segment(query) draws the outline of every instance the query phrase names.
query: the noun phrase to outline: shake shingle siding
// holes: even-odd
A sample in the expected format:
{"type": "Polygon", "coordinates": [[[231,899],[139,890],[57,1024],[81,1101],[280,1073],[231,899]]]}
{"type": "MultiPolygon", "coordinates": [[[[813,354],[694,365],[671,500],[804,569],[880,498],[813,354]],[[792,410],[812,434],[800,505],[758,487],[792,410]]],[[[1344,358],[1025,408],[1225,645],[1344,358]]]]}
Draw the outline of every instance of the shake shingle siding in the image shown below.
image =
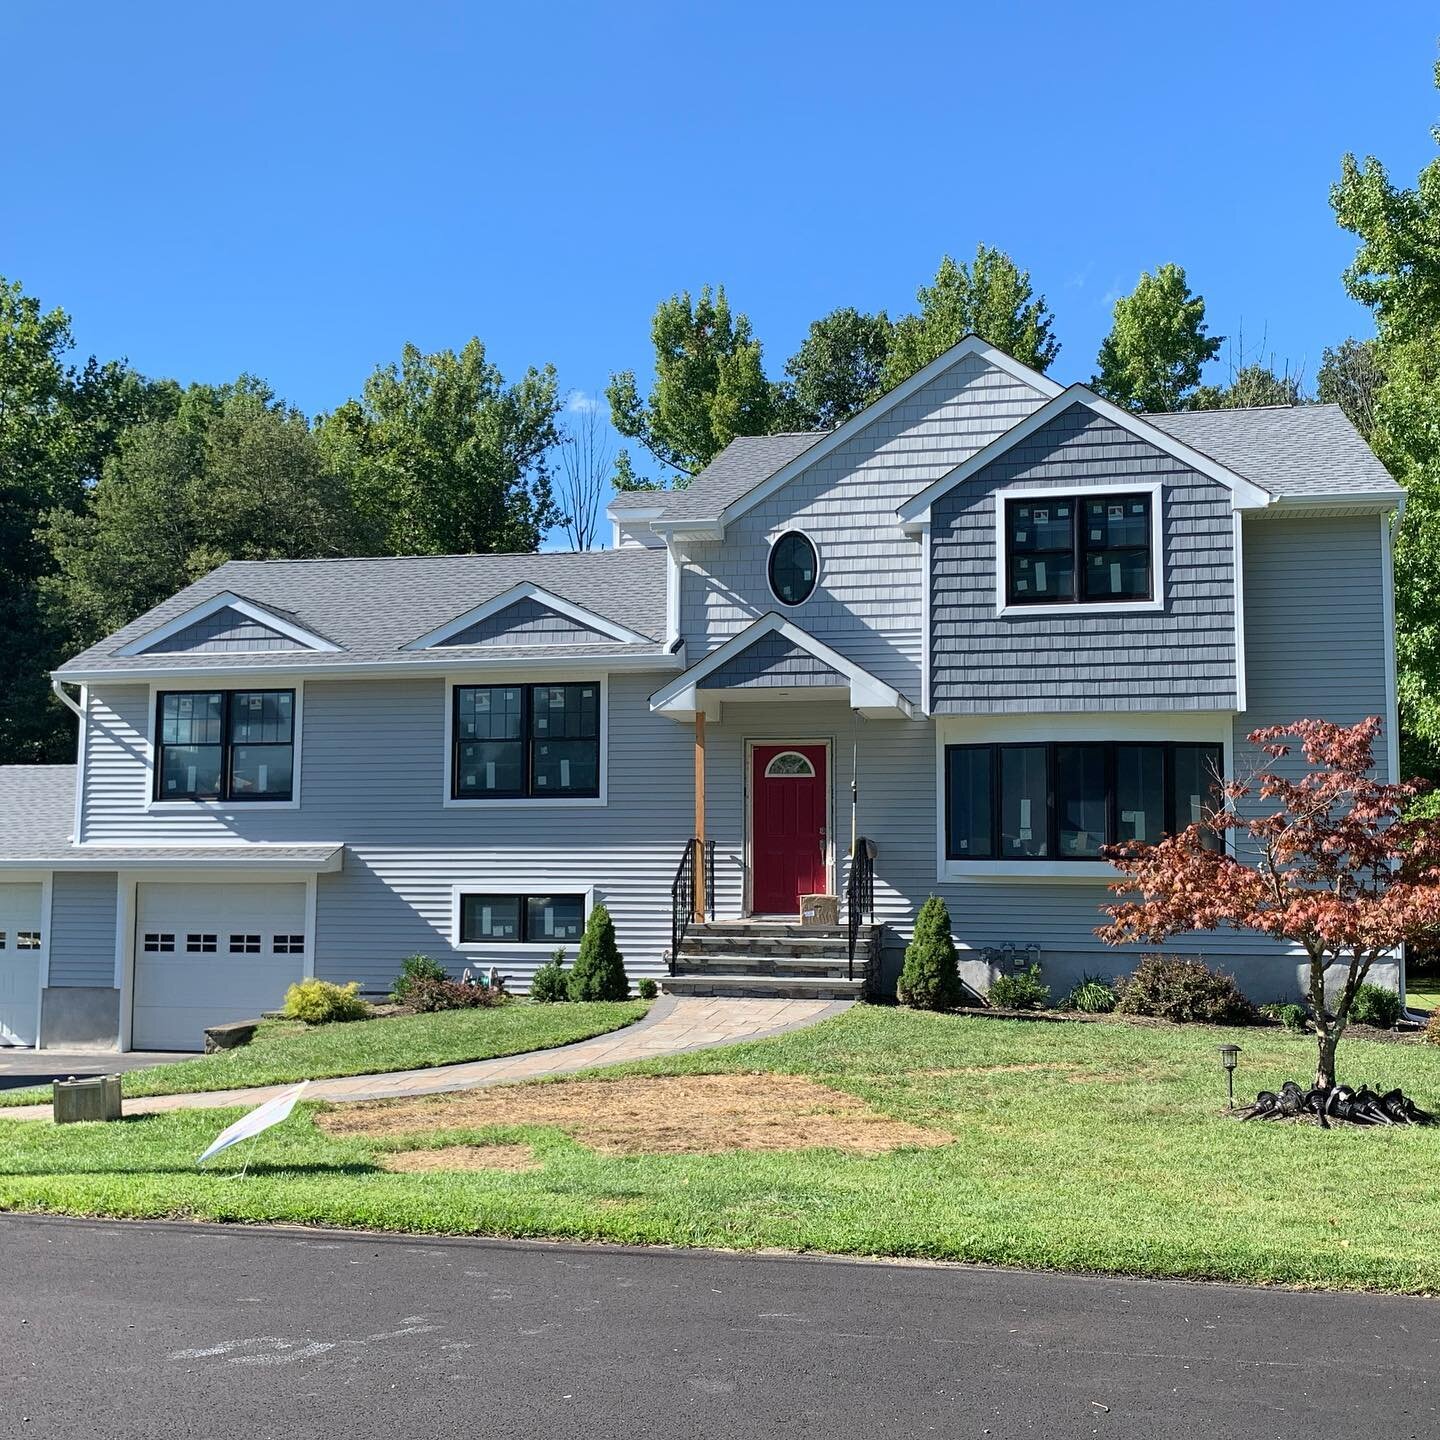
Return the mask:
{"type": "Polygon", "coordinates": [[[531,597],[524,597],[507,606],[502,610],[462,630],[441,643],[441,647],[585,643],[602,642],[611,638],[594,629],[556,611],[531,597]]]}
{"type": "Polygon", "coordinates": [[[932,709],[938,714],[1099,712],[1134,710],[1216,710],[1236,704],[1232,517],[1229,490],[1078,405],[1065,412],[937,501],[932,512],[932,709]],[[997,613],[996,492],[1022,486],[1077,493],[1093,490],[1116,493],[1131,485],[1161,483],[1165,583],[1165,610],[1067,616],[1062,609],[1001,617],[997,613]]]}
{"type": "Polygon", "coordinates": [[[921,620],[924,590],[922,548],[900,532],[895,513],[902,503],[1039,407],[1045,396],[973,355],[964,359],[802,473],[767,500],[729,523],[724,542],[690,546],[696,565],[683,573],[682,628],[692,661],[717,648],[764,613],[777,611],[915,701],[920,697],[921,620]],[[772,540],[791,528],[805,532],[817,547],[820,574],[814,595],[802,605],[786,610],[768,588],[767,563],[772,540]]]}
{"type": "Polygon", "coordinates": [[[842,676],[829,665],[782,635],[770,634],[761,637],[753,644],[707,676],[703,684],[710,689],[783,688],[794,686],[836,685],[845,683],[842,676]]]}
{"type": "Polygon", "coordinates": [[[111,987],[114,983],[116,943],[117,885],[115,872],[56,872],[53,877],[49,970],[50,987],[111,987]]]}
{"type": "Polygon", "coordinates": [[[195,622],[146,648],[143,653],[149,655],[191,653],[243,653],[247,652],[300,650],[308,648],[285,634],[226,605],[213,614],[195,622]]]}

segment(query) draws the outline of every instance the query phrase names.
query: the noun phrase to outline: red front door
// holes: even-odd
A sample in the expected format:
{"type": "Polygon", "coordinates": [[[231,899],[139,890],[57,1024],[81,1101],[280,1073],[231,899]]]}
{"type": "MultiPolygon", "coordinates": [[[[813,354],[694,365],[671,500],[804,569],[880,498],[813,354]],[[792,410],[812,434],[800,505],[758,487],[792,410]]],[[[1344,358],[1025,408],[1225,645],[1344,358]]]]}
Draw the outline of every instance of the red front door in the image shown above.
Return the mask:
{"type": "Polygon", "coordinates": [[[827,891],[827,754],[825,745],[791,745],[768,744],[753,746],[751,788],[753,877],[752,882],[752,912],[759,914],[798,914],[800,895],[827,891]]]}

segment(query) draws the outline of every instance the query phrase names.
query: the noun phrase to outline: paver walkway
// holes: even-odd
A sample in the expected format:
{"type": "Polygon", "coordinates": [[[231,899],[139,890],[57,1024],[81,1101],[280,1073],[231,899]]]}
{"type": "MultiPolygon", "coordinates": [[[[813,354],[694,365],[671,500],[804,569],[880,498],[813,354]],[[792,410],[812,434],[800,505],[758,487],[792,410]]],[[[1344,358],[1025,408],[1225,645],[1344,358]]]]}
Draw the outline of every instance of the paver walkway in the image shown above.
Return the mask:
{"type": "MultiPolygon", "coordinates": [[[[808,1026],[850,1008],[852,1001],[776,1000],[737,998],[663,998],[636,1024],[569,1045],[492,1059],[419,1069],[313,1081],[305,1093],[305,1100],[347,1102],[463,1091],[763,1038],[808,1026]]],[[[255,1106],[292,1088],[290,1084],[128,1099],[122,1103],[126,1116],[183,1109],[255,1106]]],[[[0,1119],[48,1119],[52,1108],[47,1104],[0,1110],[0,1119]]]]}

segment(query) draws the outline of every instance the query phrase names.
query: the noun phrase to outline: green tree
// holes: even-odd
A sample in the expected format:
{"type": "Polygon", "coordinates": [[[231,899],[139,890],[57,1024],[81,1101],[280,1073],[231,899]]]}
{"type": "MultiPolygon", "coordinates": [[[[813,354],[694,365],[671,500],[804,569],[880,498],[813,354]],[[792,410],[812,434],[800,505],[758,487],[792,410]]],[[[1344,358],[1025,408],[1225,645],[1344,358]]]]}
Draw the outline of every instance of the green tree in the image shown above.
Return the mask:
{"type": "Polygon", "coordinates": [[[627,997],[629,986],[622,955],[618,947],[612,918],[604,904],[597,904],[590,913],[575,962],[569,977],[569,994],[572,1001],[604,1001],[622,1000],[627,997]]]}
{"type": "Polygon", "coordinates": [[[932,895],[926,900],[917,917],[912,939],[906,950],[901,974],[897,986],[897,994],[902,1004],[922,1009],[945,1010],[953,1008],[959,1001],[962,991],[958,970],[958,957],[951,930],[951,919],[944,899],[932,895]]]}
{"type": "Polygon", "coordinates": [[[890,390],[972,332],[1018,361],[1044,373],[1061,348],[1053,333],[1054,318],[1043,295],[1035,297],[1029,272],[1020,270],[1005,252],[980,244],[972,264],[957,263],[948,255],[944,256],[932,285],[918,289],[919,312],[902,318],[895,326],[883,373],[883,389],[890,390]]]}
{"type": "Polygon", "coordinates": [[[379,367],[365,383],[363,394],[318,421],[320,448],[332,473],[349,476],[364,544],[371,553],[410,554],[533,552],[547,531],[565,518],[554,500],[549,457],[560,439],[556,421],[562,403],[553,366],[530,370],[510,385],[474,337],[460,351],[446,350],[427,355],[407,343],[398,364],[379,367]]]}
{"type": "Polygon", "coordinates": [[[747,316],[731,312],[723,285],[713,291],[706,285],[695,302],[687,291],[660,302],[650,327],[655,354],[655,381],[647,398],[641,399],[633,370],[612,374],[607,391],[613,425],[623,436],[638,441],[662,465],[678,473],[675,484],[683,486],[735,437],[764,434],[770,429],[775,396],[763,370],[761,343],[753,337],[747,316]]]}
{"type": "Polygon", "coordinates": [[[1134,290],[1114,303],[1112,329],[1101,344],[1092,386],[1097,393],[1119,405],[1137,411],[1171,411],[1181,409],[1199,382],[1203,367],[1219,353],[1224,338],[1207,335],[1205,299],[1190,292],[1184,268],[1164,263],[1152,275],[1143,271],[1134,290]]]}
{"type": "Polygon", "coordinates": [[[172,415],[135,425],[121,434],[117,448],[79,510],[52,508],[41,531],[53,557],[56,572],[44,581],[50,612],[62,618],[76,645],[91,644],[228,559],[308,558],[350,553],[355,530],[345,480],[327,469],[304,415],[278,401],[262,382],[246,376],[230,386],[192,385],[179,399],[172,415]]]}
{"type": "Polygon", "coordinates": [[[1199,410],[1206,409],[1247,408],[1274,406],[1294,406],[1305,402],[1303,379],[1286,368],[1278,371],[1272,366],[1257,361],[1243,365],[1234,371],[1226,384],[1215,386],[1203,386],[1194,391],[1186,408],[1199,410]]]}
{"type": "Polygon", "coordinates": [[[17,283],[0,279],[0,764],[64,759],[73,754],[74,724],[49,691],[48,672],[72,646],[62,622],[42,605],[41,586],[53,563],[40,533],[43,518],[50,510],[76,511],[120,433],[169,394],[141,378],[120,361],[102,364],[92,358],[78,369],[68,367],[65,358],[72,345],[69,317],[59,308],[47,311],[17,283]]]}
{"type": "MultiPolygon", "coordinates": [[[[1407,766],[1433,778],[1440,776],[1440,594],[1433,581],[1440,568],[1440,156],[1425,164],[1414,187],[1396,185],[1378,158],[1346,155],[1330,198],[1340,226],[1358,237],[1357,253],[1343,276],[1349,294],[1372,310],[1377,330],[1372,356],[1383,381],[1374,393],[1373,423],[1367,436],[1378,455],[1407,490],[1407,509],[1395,544],[1395,600],[1402,738],[1407,766]]],[[[1433,76],[1440,87],[1439,64],[1433,76]]]]}
{"type": "Polygon", "coordinates": [[[1359,432],[1368,439],[1375,430],[1379,393],[1386,379],[1380,364],[1375,340],[1359,340],[1352,337],[1335,347],[1327,347],[1323,352],[1321,365],[1317,374],[1317,399],[1322,403],[1338,404],[1359,432]]]}
{"type": "Polygon", "coordinates": [[[785,366],[786,379],[777,389],[775,427],[787,430],[829,429],[850,419],[880,394],[885,362],[889,352],[892,328],[886,313],[866,314],[845,306],[812,323],[805,340],[785,366]]]}

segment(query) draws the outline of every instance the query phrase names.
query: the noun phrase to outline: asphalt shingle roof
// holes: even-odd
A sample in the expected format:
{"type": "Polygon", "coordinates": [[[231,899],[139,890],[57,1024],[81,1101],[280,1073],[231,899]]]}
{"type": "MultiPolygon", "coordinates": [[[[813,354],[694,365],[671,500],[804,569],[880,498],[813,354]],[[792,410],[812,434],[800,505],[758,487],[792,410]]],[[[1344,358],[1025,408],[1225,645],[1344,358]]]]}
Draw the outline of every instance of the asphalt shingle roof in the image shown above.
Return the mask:
{"type": "Polygon", "coordinates": [[[0,766],[0,856],[18,858],[41,857],[68,849],[73,828],[76,775],[75,765],[0,766]]]}
{"type": "Polygon", "coordinates": [[[1337,496],[1394,492],[1398,496],[1400,488],[1336,404],[1147,414],[1142,418],[1278,497],[1337,496]]]}
{"type": "MultiPolygon", "coordinates": [[[[228,592],[278,612],[340,647],[341,654],[290,650],[225,656],[206,654],[163,656],[166,666],[205,668],[220,659],[237,667],[433,659],[434,652],[404,651],[405,645],[524,581],[529,582],[649,638],[650,645],[614,643],[565,647],[566,653],[582,657],[662,651],[666,622],[666,553],[629,547],[596,552],[296,561],[230,561],[68,662],[60,671],[128,670],[152,663],[155,657],[120,657],[115,652],[207,600],[228,592]]],[[[506,647],[506,656],[517,660],[556,653],[551,647],[506,647]]],[[[451,647],[447,653],[465,655],[468,647],[451,647]]]]}
{"type": "Polygon", "coordinates": [[[663,517],[666,521],[681,520],[703,521],[717,518],[726,507],[760,484],[823,438],[827,431],[793,432],[753,437],[737,437],[696,476],[688,488],[672,492],[663,517]]]}

